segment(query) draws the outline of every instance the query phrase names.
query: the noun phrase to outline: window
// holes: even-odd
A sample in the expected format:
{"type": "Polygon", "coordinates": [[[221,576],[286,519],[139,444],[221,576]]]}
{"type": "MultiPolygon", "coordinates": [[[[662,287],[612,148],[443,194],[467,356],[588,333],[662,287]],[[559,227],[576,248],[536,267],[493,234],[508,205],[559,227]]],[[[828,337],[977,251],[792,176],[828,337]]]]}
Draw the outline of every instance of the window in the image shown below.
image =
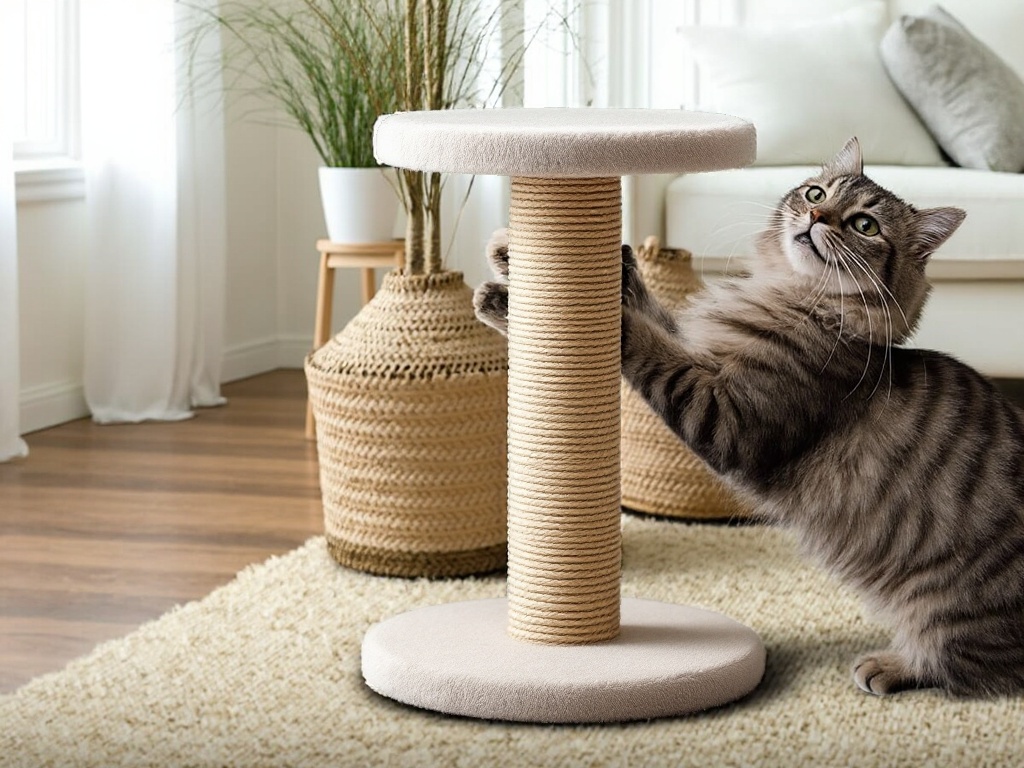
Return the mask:
{"type": "Polygon", "coordinates": [[[14,152],[19,201],[76,197],[82,194],[82,175],[79,162],[78,77],[78,0],[14,0],[14,20],[22,34],[14,36],[16,41],[15,61],[22,66],[15,79],[13,114],[14,152]]]}
{"type": "Polygon", "coordinates": [[[695,108],[699,101],[698,75],[695,63],[686,51],[678,35],[680,28],[696,26],[733,26],[739,23],[743,9],[743,0],[647,0],[649,25],[645,37],[648,54],[646,65],[646,105],[658,108],[695,108]]]}
{"type": "Polygon", "coordinates": [[[524,60],[523,105],[527,107],[559,107],[606,106],[608,52],[604,48],[607,38],[607,20],[610,2],[617,3],[622,0],[525,0],[525,35],[531,39],[524,60]]]}
{"type": "Polygon", "coordinates": [[[697,103],[697,73],[678,36],[679,27],[699,25],[735,25],[740,18],[745,0],[525,0],[527,25],[553,6],[567,24],[545,27],[526,55],[525,80],[525,106],[612,106],[616,107],[691,108],[697,103]]]}

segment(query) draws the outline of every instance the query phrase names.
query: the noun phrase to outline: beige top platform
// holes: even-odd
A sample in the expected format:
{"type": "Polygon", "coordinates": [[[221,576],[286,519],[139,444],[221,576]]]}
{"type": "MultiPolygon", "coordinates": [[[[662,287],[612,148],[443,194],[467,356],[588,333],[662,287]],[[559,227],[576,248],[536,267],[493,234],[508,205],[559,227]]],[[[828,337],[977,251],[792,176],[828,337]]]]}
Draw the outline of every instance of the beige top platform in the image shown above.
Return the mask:
{"type": "Polygon", "coordinates": [[[396,113],[379,117],[374,128],[374,149],[377,162],[412,170],[550,178],[584,178],[661,173],[695,173],[749,165],[756,157],[756,136],[753,124],[729,115],[679,110],[523,108],[396,113]]]}

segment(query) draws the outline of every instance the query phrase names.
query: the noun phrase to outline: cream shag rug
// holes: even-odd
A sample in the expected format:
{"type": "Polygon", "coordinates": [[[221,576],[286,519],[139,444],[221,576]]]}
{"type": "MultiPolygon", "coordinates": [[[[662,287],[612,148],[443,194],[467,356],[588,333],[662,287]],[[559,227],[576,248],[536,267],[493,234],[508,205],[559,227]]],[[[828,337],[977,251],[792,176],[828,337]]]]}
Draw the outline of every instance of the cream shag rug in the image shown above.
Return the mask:
{"type": "Polygon", "coordinates": [[[598,727],[515,725],[446,717],[402,706],[373,694],[361,683],[359,649],[364,630],[380,619],[419,605],[504,595],[503,577],[428,582],[372,577],[341,568],[329,558],[323,538],[315,538],[296,551],[243,571],[235,581],[200,601],[185,606],[0,700],[0,766],[126,765],[265,766],[625,766],[973,766],[1024,765],[1024,698],[995,701],[956,701],[934,692],[914,692],[882,700],[857,691],[848,672],[853,656],[885,643],[885,632],[863,618],[858,602],[815,568],[799,561],[785,533],[754,527],[717,527],[629,517],[624,519],[624,594],[709,607],[737,618],[760,633],[768,650],[768,670],[760,687],[742,702],[694,717],[598,727]]]}

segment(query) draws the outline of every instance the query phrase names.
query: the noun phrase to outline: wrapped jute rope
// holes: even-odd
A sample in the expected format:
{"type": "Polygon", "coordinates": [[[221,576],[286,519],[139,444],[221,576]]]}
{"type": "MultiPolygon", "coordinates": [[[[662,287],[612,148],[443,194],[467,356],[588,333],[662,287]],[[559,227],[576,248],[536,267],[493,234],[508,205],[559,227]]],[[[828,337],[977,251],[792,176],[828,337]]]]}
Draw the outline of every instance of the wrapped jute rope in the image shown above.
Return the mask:
{"type": "MultiPolygon", "coordinates": [[[[733,519],[749,516],[742,505],[733,495],[651,410],[645,401],[623,380],[622,387],[622,505],[628,510],[676,518],[697,519],[733,519]]],[[[691,294],[703,289],[703,283],[692,269],[691,254],[684,250],[659,249],[657,237],[648,237],[636,253],[639,269],[649,290],[670,311],[683,307],[691,294]]]]}
{"type": "Polygon", "coordinates": [[[621,272],[620,242],[621,224],[620,179],[544,179],[516,177],[512,181],[510,225],[508,464],[509,549],[508,602],[510,635],[519,639],[550,644],[579,644],[611,639],[619,633],[621,550],[619,467],[621,272]]]}
{"type": "Polygon", "coordinates": [[[316,426],[326,537],[331,555],[342,565],[381,575],[435,578],[489,572],[503,567],[506,561],[506,451],[507,350],[504,338],[475,319],[471,291],[458,271],[426,275],[387,274],[376,297],[332,340],[308,357],[305,367],[316,426]]]}

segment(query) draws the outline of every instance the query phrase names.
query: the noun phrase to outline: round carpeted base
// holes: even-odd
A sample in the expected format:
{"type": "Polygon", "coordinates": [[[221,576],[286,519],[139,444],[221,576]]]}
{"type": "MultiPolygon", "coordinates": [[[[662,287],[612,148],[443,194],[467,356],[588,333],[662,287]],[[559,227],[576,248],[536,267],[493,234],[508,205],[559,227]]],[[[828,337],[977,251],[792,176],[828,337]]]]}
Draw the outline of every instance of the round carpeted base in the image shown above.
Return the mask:
{"type": "Polygon", "coordinates": [[[362,643],[362,671],[366,684],[374,691],[405,704],[454,715],[497,720],[548,723],[591,723],[625,721],[684,715],[724,704],[748,694],[761,680],[765,666],[765,652],[759,637],[750,629],[727,617],[705,609],[626,597],[621,605],[621,633],[613,640],[584,645],[540,645],[513,639],[507,632],[507,600],[499,599],[459,602],[419,608],[378,623],[367,632],[362,643]]]}

